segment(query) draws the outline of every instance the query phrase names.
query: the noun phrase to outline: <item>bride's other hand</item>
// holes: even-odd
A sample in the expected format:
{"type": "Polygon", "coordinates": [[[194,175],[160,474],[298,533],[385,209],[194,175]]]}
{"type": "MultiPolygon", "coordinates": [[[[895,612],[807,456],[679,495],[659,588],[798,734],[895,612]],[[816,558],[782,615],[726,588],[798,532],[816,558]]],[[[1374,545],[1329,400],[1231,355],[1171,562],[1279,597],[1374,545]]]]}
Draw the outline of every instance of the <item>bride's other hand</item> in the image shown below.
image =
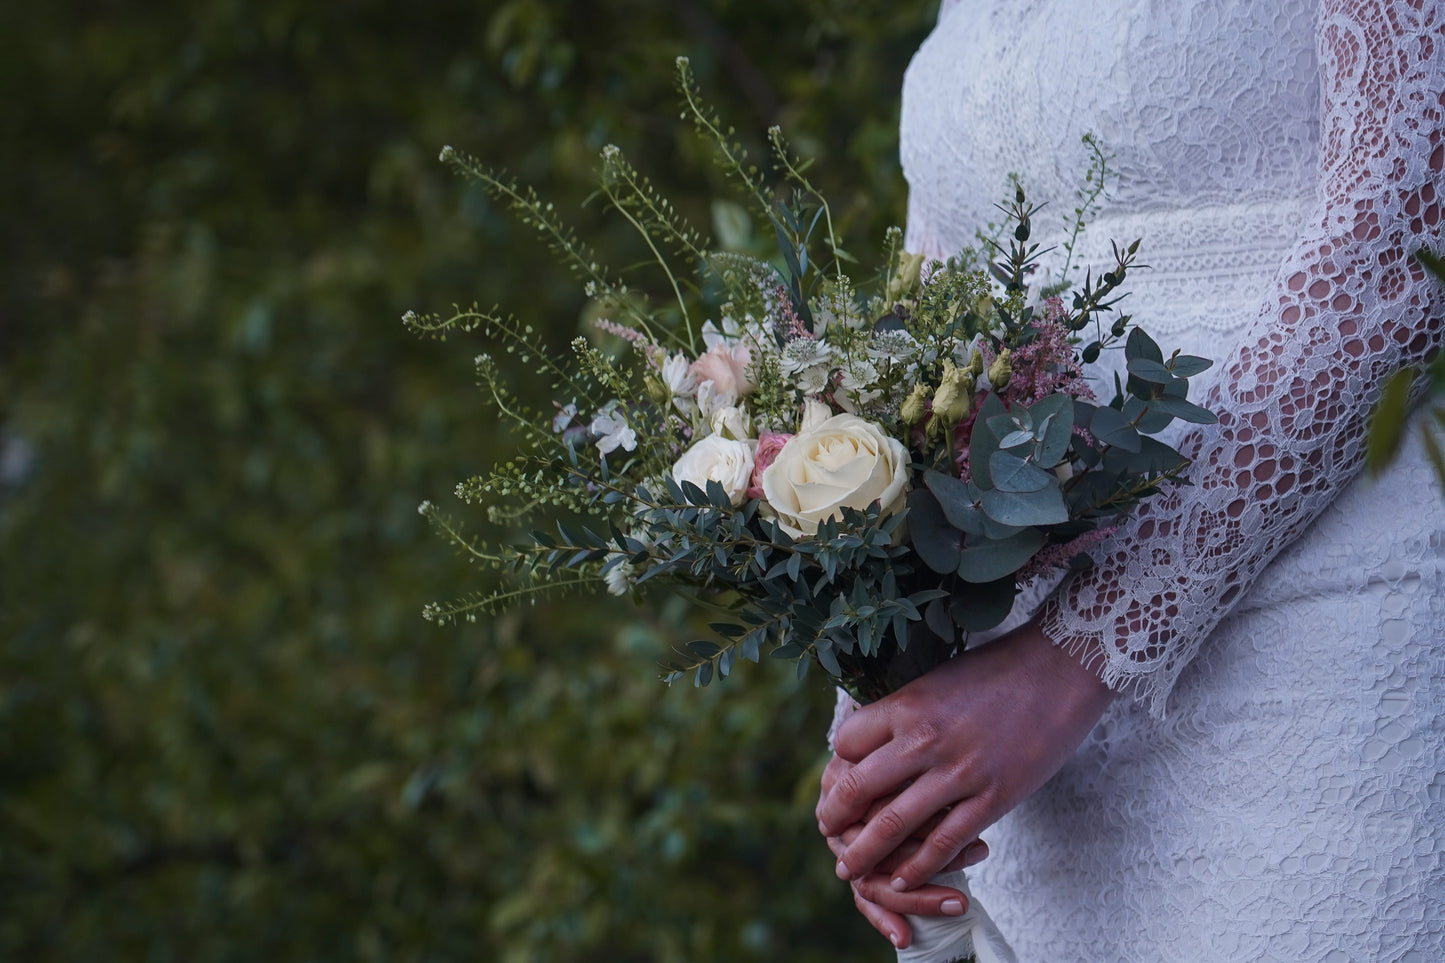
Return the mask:
{"type": "MultiPolygon", "coordinates": [[[[897,947],[906,948],[911,941],[911,931],[902,914],[930,916],[959,916],[968,909],[967,896],[956,889],[934,885],[927,885],[908,892],[897,892],[891,888],[892,871],[917,852],[925,836],[942,818],[942,814],[936,814],[921,825],[913,838],[907,840],[879,862],[872,873],[850,882],[856,906],[868,921],[897,947]]],[[[892,796],[874,801],[860,821],[847,828],[840,835],[826,837],[826,842],[835,855],[840,857],[861,832],[870,818],[892,801],[892,796]]],[[[976,864],[987,857],[987,846],[981,841],[974,841],[945,868],[951,870],[976,864]]],[[[825,768],[821,781],[823,795],[854,765],[835,755],[825,768]]]]}
{"type": "MultiPolygon", "coordinates": [[[[850,882],[856,908],[875,929],[900,950],[911,945],[911,928],[904,914],[927,916],[959,916],[968,909],[968,898],[958,890],[930,884],[908,892],[897,892],[891,888],[892,869],[917,851],[921,840],[910,839],[882,861],[873,873],[850,882]]],[[[953,870],[975,865],[987,857],[989,848],[981,839],[969,844],[945,869],[953,870]]],[[[848,828],[840,837],[827,837],[827,843],[836,856],[840,856],[863,828],[863,823],[848,828]]]]}
{"type": "Polygon", "coordinates": [[[836,732],[835,752],[849,767],[838,766],[824,790],[816,813],[824,836],[841,836],[856,822],[865,825],[841,850],[837,875],[851,881],[866,878],[937,813],[941,816],[916,851],[890,870],[890,887],[901,892],[916,889],[954,860],[986,828],[1051,777],[1077,747],[1112,701],[1113,694],[1081,660],[1057,646],[1031,622],[997,641],[965,652],[888,696],[853,713],[836,732]]]}

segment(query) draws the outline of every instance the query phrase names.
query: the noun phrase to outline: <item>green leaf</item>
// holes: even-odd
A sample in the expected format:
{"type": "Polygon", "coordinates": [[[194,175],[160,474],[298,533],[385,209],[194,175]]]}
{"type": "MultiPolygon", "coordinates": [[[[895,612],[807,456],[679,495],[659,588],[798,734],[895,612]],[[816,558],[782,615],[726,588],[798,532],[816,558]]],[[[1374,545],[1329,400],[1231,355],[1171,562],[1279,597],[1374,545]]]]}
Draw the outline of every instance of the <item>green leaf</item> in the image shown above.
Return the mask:
{"type": "Polygon", "coordinates": [[[1035,422],[1036,429],[1042,436],[1035,452],[1035,464],[1048,469],[1057,464],[1066,453],[1073,431],[1075,416],[1075,400],[1067,395],[1053,395],[1037,402],[1028,409],[1035,422]]]}
{"type": "Polygon", "coordinates": [[[967,582],[980,583],[992,582],[1017,572],[1045,543],[1044,535],[1035,529],[1026,529],[1005,540],[984,540],[976,544],[967,544],[961,555],[957,574],[967,582]]]}
{"type": "Polygon", "coordinates": [[[995,393],[990,393],[981,404],[970,442],[970,464],[974,466],[973,480],[983,489],[992,488],[992,481],[986,477],[988,460],[999,447],[998,435],[987,425],[992,418],[1008,413],[995,393]]]}
{"type": "Polygon", "coordinates": [[[1120,447],[1127,451],[1138,451],[1141,445],[1139,433],[1128,421],[1120,411],[1108,406],[1101,406],[1095,410],[1089,430],[1100,443],[1120,447]]]}
{"type": "Polygon", "coordinates": [[[841,667],[838,662],[832,643],[825,640],[819,642],[814,651],[819,662],[828,673],[835,677],[840,677],[842,673],[841,667]]]}
{"type": "Polygon", "coordinates": [[[1131,452],[1118,448],[1111,449],[1106,453],[1103,463],[1107,469],[1121,473],[1136,475],[1155,475],[1178,468],[1186,459],[1174,448],[1154,438],[1141,436],[1141,447],[1139,452],[1131,452]]]}
{"type": "Polygon", "coordinates": [[[1182,398],[1166,395],[1148,402],[1151,413],[1160,413],[1195,424],[1213,424],[1219,420],[1214,413],[1182,398]]]}
{"type": "Polygon", "coordinates": [[[1143,358],[1162,363],[1164,359],[1159,345],[1142,329],[1135,326],[1130,332],[1125,345],[1125,357],[1131,361],[1137,358],[1143,358]]]}
{"type": "Polygon", "coordinates": [[[1445,283],[1445,261],[1438,255],[1424,248],[1422,248],[1414,252],[1413,256],[1418,260],[1438,279],[1445,283]]]}
{"type": "Polygon", "coordinates": [[[950,613],[954,622],[966,631],[979,632],[993,628],[1006,619],[1012,609],[1017,590],[1017,581],[1011,574],[994,581],[980,584],[965,582],[957,588],[950,602],[950,613]]]}
{"type": "Polygon", "coordinates": [[[909,539],[920,558],[931,570],[940,574],[949,574],[956,570],[963,544],[963,533],[950,524],[937,499],[931,492],[918,488],[908,495],[910,519],[909,539]]]}
{"type": "Polygon", "coordinates": [[[997,492],[1024,493],[1032,493],[1058,483],[1056,477],[1014,453],[1002,450],[994,453],[990,460],[990,472],[997,492]]]}
{"type": "Polygon", "coordinates": [[[1212,360],[1192,355],[1176,355],[1170,363],[1170,369],[1176,376],[1186,378],[1195,376],[1212,367],[1214,363],[1212,360]]]}
{"type": "Polygon", "coordinates": [[[1006,525],[1018,527],[1057,524],[1069,521],[1069,514],[1063,500],[1060,488],[1055,484],[1030,492],[988,491],[983,494],[982,510],[991,518],[1006,525]]]}
{"type": "MultiPolygon", "coordinates": [[[[974,493],[970,492],[970,486],[959,478],[935,471],[929,471],[924,474],[924,484],[936,498],[949,525],[966,533],[982,534],[981,510],[977,507],[974,493]]],[[[944,571],[953,571],[954,565],[950,564],[944,571]]]]}
{"type": "Polygon", "coordinates": [[[1175,380],[1175,376],[1162,362],[1146,357],[1137,357],[1128,359],[1127,370],[1130,375],[1143,381],[1159,385],[1166,385],[1175,380]]]}
{"type": "Polygon", "coordinates": [[[1123,409],[1124,418],[1136,427],[1136,430],[1143,434],[1158,433],[1174,421],[1173,416],[1163,411],[1153,408],[1153,400],[1145,401],[1131,396],[1125,403],[1123,409]]]}

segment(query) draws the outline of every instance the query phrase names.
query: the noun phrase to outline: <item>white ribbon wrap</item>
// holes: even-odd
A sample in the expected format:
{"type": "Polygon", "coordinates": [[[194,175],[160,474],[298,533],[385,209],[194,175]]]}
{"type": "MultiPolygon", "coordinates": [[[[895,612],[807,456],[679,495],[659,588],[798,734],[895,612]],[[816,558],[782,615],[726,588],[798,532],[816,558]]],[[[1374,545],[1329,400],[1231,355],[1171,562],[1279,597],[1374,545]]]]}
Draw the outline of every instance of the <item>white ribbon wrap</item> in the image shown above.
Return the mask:
{"type": "Polygon", "coordinates": [[[960,917],[937,917],[907,916],[912,932],[910,947],[896,951],[899,963],[958,963],[974,957],[978,963],[1018,963],[1015,954],[987,913],[969,891],[965,872],[956,871],[939,874],[931,878],[930,883],[959,890],[968,897],[968,911],[960,917]]]}

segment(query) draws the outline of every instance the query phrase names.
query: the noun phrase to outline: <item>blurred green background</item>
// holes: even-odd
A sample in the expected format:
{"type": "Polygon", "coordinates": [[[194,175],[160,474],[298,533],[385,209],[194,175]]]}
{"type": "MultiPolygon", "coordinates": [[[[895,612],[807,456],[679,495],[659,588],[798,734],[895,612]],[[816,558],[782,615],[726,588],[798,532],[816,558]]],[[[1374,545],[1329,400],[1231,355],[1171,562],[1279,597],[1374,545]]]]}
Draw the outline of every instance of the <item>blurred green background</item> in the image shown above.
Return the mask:
{"type": "Polygon", "coordinates": [[[510,169],[576,217],[582,235],[626,264],[632,240],[592,202],[597,150],[613,141],[704,226],[710,198],[726,190],[677,114],[672,59],[686,52],[711,100],[752,140],[781,122],[841,207],[848,248],[869,251],[903,215],[904,187],[896,163],[897,97],[906,61],[931,26],[937,0],[462,2],[157,0],[144,4],[56,0],[0,7],[0,771],[0,960],[822,961],[888,958],[834,876],[811,815],[831,696],[818,677],[798,685],[785,665],[755,667],[705,691],[661,685],[655,663],[685,632],[686,611],[570,601],[490,623],[438,629],[419,619],[421,604],[474,589],[476,576],[427,530],[414,507],[427,497],[467,518],[450,489],[507,450],[472,384],[471,358],[483,344],[415,342],[398,322],[402,312],[499,301],[564,344],[580,329],[581,291],[524,229],[435,160],[445,143],[510,169]]]}

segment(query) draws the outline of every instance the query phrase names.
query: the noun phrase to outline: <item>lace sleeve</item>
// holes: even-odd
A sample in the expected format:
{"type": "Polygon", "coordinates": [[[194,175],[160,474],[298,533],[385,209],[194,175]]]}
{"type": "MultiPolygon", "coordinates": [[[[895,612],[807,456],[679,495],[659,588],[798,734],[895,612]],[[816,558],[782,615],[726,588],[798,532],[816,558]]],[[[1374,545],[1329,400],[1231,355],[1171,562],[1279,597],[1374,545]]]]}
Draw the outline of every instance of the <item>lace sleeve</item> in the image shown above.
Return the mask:
{"type": "Polygon", "coordinates": [[[1276,275],[1273,292],[1223,368],[1207,404],[1220,414],[1220,423],[1188,436],[1182,450],[1194,460],[1190,486],[1175,489],[1140,507],[1096,567],[1070,580],[1038,613],[1044,631],[1094,664],[1111,688],[1135,690],[1160,715],[1168,692],[1205,637],[1247,590],[1270,559],[1302,531],[1359,471],[1370,408],[1384,379],[1400,366],[1425,360],[1445,341],[1442,288],[1408,255],[1421,246],[1439,250],[1445,209],[1441,196],[1445,151],[1445,4],[1437,0],[1324,0],[1316,32],[1322,85],[1318,203],[1309,225],[1276,275]]]}

